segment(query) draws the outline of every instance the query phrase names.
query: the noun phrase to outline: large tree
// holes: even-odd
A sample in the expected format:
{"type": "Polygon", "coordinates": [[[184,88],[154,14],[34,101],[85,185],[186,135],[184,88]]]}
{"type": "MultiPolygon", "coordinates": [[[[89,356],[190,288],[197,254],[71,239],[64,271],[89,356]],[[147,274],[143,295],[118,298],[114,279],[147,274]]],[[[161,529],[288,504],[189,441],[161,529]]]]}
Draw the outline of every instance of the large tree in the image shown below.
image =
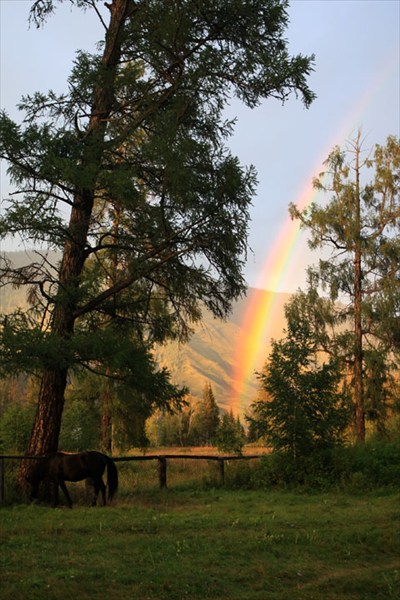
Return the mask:
{"type": "Polygon", "coordinates": [[[322,349],[340,359],[343,365],[347,365],[353,394],[357,441],[365,440],[365,412],[376,419],[379,415],[379,407],[388,392],[388,381],[391,365],[396,367],[396,358],[399,354],[400,272],[400,143],[396,137],[390,136],[384,146],[376,145],[371,153],[364,152],[360,131],[345,150],[335,147],[325,163],[327,169],[313,182],[316,188],[330,195],[329,201],[321,205],[315,203],[302,211],[291,205],[291,215],[301,220],[302,225],[310,231],[310,246],[315,249],[331,249],[328,257],[320,260],[318,265],[309,269],[309,289],[304,298],[309,304],[309,318],[319,333],[322,349]],[[318,289],[328,293],[328,298],[319,298],[318,289]],[[373,179],[367,178],[372,169],[373,179]]]}
{"type": "MultiPolygon", "coordinates": [[[[113,0],[107,5],[107,19],[95,0],[69,0],[73,6],[94,12],[106,29],[98,55],[78,51],[66,94],[39,93],[23,98],[20,107],[25,113],[24,125],[17,125],[3,112],[0,119],[0,156],[7,161],[16,190],[0,223],[0,235],[16,234],[38,247],[61,250],[62,259],[54,272],[44,252],[38,253],[37,260],[19,270],[5,264],[1,280],[28,286],[33,312],[10,316],[2,322],[1,360],[4,368],[41,369],[41,382],[37,413],[28,452],[36,455],[56,450],[69,370],[77,364],[124,380],[130,372],[134,385],[156,373],[149,352],[150,345],[172,336],[184,337],[201,314],[200,303],[204,303],[217,317],[226,315],[232,303],[245,289],[242,269],[247,247],[248,210],[255,187],[255,170],[243,168],[224,144],[234,125],[224,119],[223,109],[234,94],[251,108],[268,96],[284,100],[292,92],[299,94],[307,107],[314,98],[307,83],[314,57],[290,56],[284,36],[288,21],[287,2],[283,0],[155,0],[151,1],[113,0]]],[[[36,0],[31,7],[31,19],[39,25],[57,7],[57,0],[36,0]]],[[[158,387],[165,400],[174,396],[165,377],[158,387]]]]}
{"type": "Polygon", "coordinates": [[[346,395],[341,386],[341,374],[338,363],[334,357],[328,357],[323,361],[319,352],[320,342],[317,331],[309,317],[308,305],[304,304],[302,294],[296,294],[285,307],[285,313],[287,324],[285,335],[280,341],[272,340],[272,349],[262,372],[257,374],[266,397],[255,401],[251,407],[251,416],[247,417],[253,432],[264,438],[275,451],[287,454],[297,468],[305,458],[311,456],[314,452],[330,448],[340,441],[348,421],[348,415],[346,395]]]}

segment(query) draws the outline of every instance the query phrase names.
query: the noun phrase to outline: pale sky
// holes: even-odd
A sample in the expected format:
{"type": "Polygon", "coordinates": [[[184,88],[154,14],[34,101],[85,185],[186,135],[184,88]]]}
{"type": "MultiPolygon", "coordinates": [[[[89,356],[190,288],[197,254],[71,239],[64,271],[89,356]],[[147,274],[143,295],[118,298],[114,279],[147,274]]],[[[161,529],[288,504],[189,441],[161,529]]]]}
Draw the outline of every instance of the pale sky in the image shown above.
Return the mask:
{"type": "MultiPolygon", "coordinates": [[[[228,144],[243,164],[254,164],[258,172],[259,186],[251,211],[250,244],[253,252],[249,254],[245,275],[249,285],[282,291],[294,291],[300,286],[304,286],[305,266],[317,258],[308,252],[305,235],[279,240],[287,224],[287,209],[290,202],[300,202],[313,177],[322,170],[322,162],[335,144],[343,144],[360,126],[366,138],[366,148],[385,141],[389,134],[400,135],[400,2],[396,0],[292,0],[289,7],[290,25],[287,32],[291,53],[316,54],[315,70],[309,84],[318,96],[308,111],[294,96],[283,107],[279,101],[271,99],[252,111],[235,101],[227,113],[238,118],[235,133],[228,144]],[[269,257],[272,271],[271,255],[274,249],[286,251],[288,257],[287,266],[282,266],[279,279],[272,280],[265,268],[269,257]]],[[[31,0],[0,0],[1,42],[0,104],[15,120],[22,117],[15,107],[22,95],[37,91],[64,90],[76,49],[94,49],[95,42],[103,37],[101,27],[94,15],[70,8],[66,1],[42,29],[28,28],[27,19],[31,0]]],[[[1,173],[1,198],[6,197],[9,189],[4,164],[1,173]]],[[[12,248],[2,243],[3,251],[12,248]]]]}

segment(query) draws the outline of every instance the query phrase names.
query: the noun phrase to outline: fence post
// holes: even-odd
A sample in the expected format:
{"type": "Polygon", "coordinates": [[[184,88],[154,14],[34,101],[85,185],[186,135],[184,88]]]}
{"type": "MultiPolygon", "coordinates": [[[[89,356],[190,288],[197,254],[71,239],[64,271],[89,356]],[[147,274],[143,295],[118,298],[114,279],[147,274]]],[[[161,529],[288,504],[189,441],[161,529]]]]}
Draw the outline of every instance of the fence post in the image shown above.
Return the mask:
{"type": "Polygon", "coordinates": [[[158,457],[158,464],[159,484],[160,488],[166,488],[167,486],[167,459],[163,457],[158,457]]]}
{"type": "Polygon", "coordinates": [[[221,484],[224,485],[225,479],[225,463],[224,459],[220,458],[218,458],[218,462],[220,477],[221,484]]]}

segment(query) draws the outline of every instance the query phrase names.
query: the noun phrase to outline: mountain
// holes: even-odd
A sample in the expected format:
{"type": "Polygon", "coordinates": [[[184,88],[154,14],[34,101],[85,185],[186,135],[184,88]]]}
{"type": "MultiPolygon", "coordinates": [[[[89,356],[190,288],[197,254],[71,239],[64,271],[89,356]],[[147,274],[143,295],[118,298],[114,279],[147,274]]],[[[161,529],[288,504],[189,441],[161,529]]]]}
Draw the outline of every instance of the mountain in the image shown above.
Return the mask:
{"type": "Polygon", "coordinates": [[[258,381],[253,371],[261,369],[269,353],[271,338],[280,339],[285,325],[284,306],[290,298],[290,294],[269,292],[264,290],[249,288],[247,295],[235,303],[232,313],[226,321],[216,320],[206,311],[203,316],[203,323],[195,328],[195,332],[187,344],[169,343],[158,349],[156,355],[159,364],[170,369],[174,383],[188,386],[192,397],[200,399],[203,395],[204,386],[208,381],[211,385],[216,399],[220,407],[226,410],[232,409],[237,413],[238,407],[233,380],[240,367],[238,362],[247,358],[239,349],[252,346],[249,340],[249,330],[251,331],[252,318],[256,318],[265,331],[254,331],[255,343],[262,349],[249,373],[245,375],[242,387],[245,392],[245,397],[241,399],[239,412],[243,413],[258,393],[258,381]],[[252,307],[257,314],[251,315],[252,307]]]}
{"type": "MultiPolygon", "coordinates": [[[[216,320],[208,311],[204,311],[202,324],[196,326],[194,334],[187,344],[169,343],[157,348],[156,357],[158,364],[169,369],[174,383],[187,386],[192,397],[196,399],[202,398],[205,384],[209,382],[212,387],[216,400],[221,408],[237,412],[239,406],[237,402],[234,379],[240,372],[242,395],[239,412],[243,413],[256,396],[258,391],[258,381],[254,374],[254,370],[260,370],[270,352],[270,338],[280,339],[285,326],[284,305],[290,298],[290,294],[270,292],[249,287],[247,295],[236,302],[228,320],[216,320]],[[251,357],[246,355],[253,345],[260,346],[261,352],[254,359],[254,365],[250,360],[250,369],[246,374],[241,367],[241,361],[248,362],[251,357]]],[[[6,286],[0,289],[0,312],[9,312],[18,306],[25,308],[26,302],[23,291],[6,286]]],[[[7,255],[17,267],[25,264],[31,257],[25,252],[7,253],[7,255]]],[[[57,261],[57,254],[50,258],[54,265],[57,261]]]]}
{"type": "MultiPolygon", "coordinates": [[[[0,283],[0,313],[8,313],[19,307],[23,309],[28,306],[26,295],[26,290],[15,288],[11,285],[1,286],[1,280],[0,283]]],[[[15,252],[5,252],[0,254],[0,266],[4,268],[4,259],[11,262],[13,267],[19,268],[35,261],[39,261],[39,257],[32,251],[17,251],[15,252]]],[[[54,251],[50,251],[46,255],[49,264],[56,268],[60,255],[54,251]]]]}

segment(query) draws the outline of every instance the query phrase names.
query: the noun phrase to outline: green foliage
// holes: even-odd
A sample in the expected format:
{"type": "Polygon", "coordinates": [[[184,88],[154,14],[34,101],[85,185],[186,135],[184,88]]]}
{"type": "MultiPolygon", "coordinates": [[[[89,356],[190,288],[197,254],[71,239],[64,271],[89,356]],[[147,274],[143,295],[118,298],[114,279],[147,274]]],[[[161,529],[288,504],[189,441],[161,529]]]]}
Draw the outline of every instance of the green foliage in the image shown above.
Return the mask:
{"type": "Polygon", "coordinates": [[[7,406],[0,419],[0,450],[6,453],[24,453],[26,449],[32,429],[36,407],[33,403],[25,405],[14,403],[7,406]]]}
{"type": "Polygon", "coordinates": [[[337,466],[337,477],[347,488],[359,491],[366,490],[370,490],[386,486],[396,488],[400,479],[400,443],[398,438],[393,441],[367,441],[364,446],[359,444],[345,449],[339,450],[336,456],[337,466]]]}
{"type": "MultiPolygon", "coordinates": [[[[61,305],[74,307],[74,320],[90,315],[91,332],[106,315],[133,322],[137,331],[152,341],[187,334],[190,322],[199,318],[200,299],[215,315],[225,315],[233,301],[246,287],[241,272],[247,241],[248,208],[255,189],[256,178],[253,168],[245,169],[225,146],[225,139],[232,133],[232,124],[223,120],[223,109],[233,92],[252,107],[266,97],[275,96],[284,101],[291,92],[299,93],[307,107],[314,97],[307,84],[314,57],[290,56],[284,34],[288,21],[285,3],[252,1],[213,3],[145,2],[122,21],[123,39],[116,40],[117,65],[105,70],[101,56],[77,52],[68,94],[58,96],[53,91],[25,96],[19,106],[27,117],[21,127],[2,112],[0,123],[0,154],[9,164],[9,172],[19,192],[10,200],[0,221],[0,236],[19,234],[25,239],[62,250],[66,241],[74,240],[82,223],[64,222],[62,206],[70,207],[83,192],[90,201],[86,210],[92,217],[83,255],[72,258],[80,265],[70,280],[59,287],[59,278],[43,259],[26,269],[3,268],[2,276],[17,285],[29,285],[39,302],[32,303],[41,316],[61,305]],[[88,118],[101,91],[109,106],[97,130],[88,118]]],[[[35,22],[43,21],[56,9],[57,2],[35,2],[30,15],[35,22]]],[[[94,9],[90,3],[73,1],[79,8],[94,9]]]]}
{"type": "Polygon", "coordinates": [[[393,367],[388,360],[386,355],[374,348],[369,348],[364,351],[364,401],[366,417],[378,433],[384,435],[390,425],[390,421],[388,418],[388,409],[390,406],[390,412],[394,412],[398,413],[400,407],[396,406],[396,399],[400,397],[399,390],[399,383],[396,379],[393,367]]]}
{"type": "Polygon", "coordinates": [[[194,413],[191,426],[191,432],[193,437],[202,445],[212,445],[214,442],[220,422],[220,412],[213,393],[210,382],[204,386],[203,398],[198,404],[194,413]]]}
{"type": "Polygon", "coordinates": [[[232,412],[223,414],[215,437],[215,444],[218,449],[225,452],[238,454],[242,454],[243,447],[245,442],[245,434],[244,429],[239,419],[235,419],[232,412]]]}
{"type": "Polygon", "coordinates": [[[67,403],[64,410],[59,442],[59,446],[63,451],[78,452],[84,451],[90,449],[100,449],[100,416],[98,407],[83,400],[76,399],[67,403]]]}
{"type": "MultiPolygon", "coordinates": [[[[153,415],[146,425],[147,434],[151,444],[155,446],[202,446],[213,445],[218,439],[222,443],[229,444],[228,437],[231,439],[230,444],[239,447],[239,435],[233,434],[231,424],[221,432],[221,425],[220,410],[215,399],[211,384],[207,383],[204,387],[202,400],[196,403],[192,401],[176,411],[159,411],[153,415]],[[229,428],[229,432],[226,436],[223,432],[229,428]]],[[[235,430],[239,427],[235,424],[235,430]]]]}
{"type": "Polygon", "coordinates": [[[90,425],[88,431],[88,440],[92,440],[89,447],[102,447],[106,452],[115,449],[125,450],[134,447],[145,447],[148,443],[145,431],[145,422],[154,411],[173,407],[177,409],[185,405],[186,388],[179,388],[170,382],[170,375],[166,369],[157,370],[155,362],[144,349],[136,349],[136,353],[126,355],[125,360],[133,366],[124,377],[121,372],[111,370],[106,374],[80,372],[67,392],[72,404],[82,408],[85,413],[91,414],[90,420],[96,420],[98,426],[90,425]]]}
{"type": "Polygon", "coordinates": [[[349,446],[339,446],[317,450],[303,459],[297,466],[288,452],[281,451],[263,455],[260,459],[241,461],[234,465],[230,465],[225,474],[225,486],[231,489],[293,489],[299,493],[306,490],[314,491],[321,490],[339,490],[356,493],[370,492],[377,489],[398,490],[400,473],[400,444],[398,439],[392,441],[384,440],[349,446]]]}
{"type": "MultiPolygon", "coordinates": [[[[7,263],[0,265],[1,282],[28,288],[30,308],[23,314],[0,318],[0,370],[42,371],[44,384],[39,395],[37,424],[32,436],[32,447],[56,448],[60,422],[46,422],[50,413],[60,418],[68,372],[79,366],[126,383],[136,401],[142,397],[147,408],[151,393],[154,406],[179,405],[184,393],[171,385],[167,371],[157,371],[149,349],[171,338],[186,340],[204,305],[216,316],[227,316],[232,304],[247,288],[242,274],[247,248],[249,208],[257,184],[254,167],[243,167],[225,144],[235,124],[225,120],[224,109],[234,94],[251,108],[270,96],[284,101],[292,93],[298,94],[307,107],[315,97],[306,82],[313,68],[314,56],[290,55],[285,33],[288,23],[287,2],[272,0],[177,1],[127,2],[112,0],[106,25],[94,1],[71,0],[71,5],[92,13],[107,31],[96,55],[78,51],[65,94],[39,92],[24,97],[19,106],[25,117],[19,126],[3,111],[0,115],[0,157],[7,162],[9,175],[16,189],[0,218],[0,239],[15,235],[38,249],[37,260],[19,269],[7,263]],[[50,265],[42,248],[59,250],[63,257],[57,269],[50,265]]],[[[31,21],[41,25],[58,6],[55,0],[37,0],[31,7],[31,21]]],[[[214,427],[204,432],[206,442],[216,433],[214,427]]],[[[128,397],[127,389],[117,395],[128,397]]]]}
{"type": "Polygon", "coordinates": [[[157,411],[147,420],[145,428],[147,438],[151,446],[156,447],[169,447],[178,446],[187,447],[192,444],[196,446],[196,440],[191,430],[191,422],[194,408],[189,404],[183,407],[178,411],[157,411]]]}
{"type": "Polygon", "coordinates": [[[366,159],[360,132],[344,149],[334,148],[325,163],[326,169],[314,182],[315,187],[330,197],[327,203],[320,205],[316,203],[302,211],[291,205],[290,212],[310,233],[309,246],[314,249],[330,249],[329,259],[320,259],[318,265],[308,270],[309,286],[302,299],[308,306],[308,316],[321,349],[339,360],[352,394],[358,417],[356,423],[358,439],[364,440],[364,416],[372,420],[381,431],[396,393],[393,376],[399,369],[400,248],[400,144],[398,137],[389,136],[384,146],[376,145],[366,159]],[[320,291],[328,294],[328,299],[321,299],[320,291]]]}
{"type": "Polygon", "coordinates": [[[300,299],[295,296],[285,309],[288,323],[286,338],[272,343],[272,351],[264,369],[258,376],[267,395],[267,400],[256,401],[252,406],[252,415],[248,417],[258,432],[276,452],[285,454],[292,460],[294,471],[302,469],[302,463],[317,451],[330,448],[341,441],[348,419],[348,412],[345,395],[339,390],[340,372],[335,361],[323,362],[318,360],[315,337],[308,321],[300,318],[298,310],[301,306],[300,299]]]}

